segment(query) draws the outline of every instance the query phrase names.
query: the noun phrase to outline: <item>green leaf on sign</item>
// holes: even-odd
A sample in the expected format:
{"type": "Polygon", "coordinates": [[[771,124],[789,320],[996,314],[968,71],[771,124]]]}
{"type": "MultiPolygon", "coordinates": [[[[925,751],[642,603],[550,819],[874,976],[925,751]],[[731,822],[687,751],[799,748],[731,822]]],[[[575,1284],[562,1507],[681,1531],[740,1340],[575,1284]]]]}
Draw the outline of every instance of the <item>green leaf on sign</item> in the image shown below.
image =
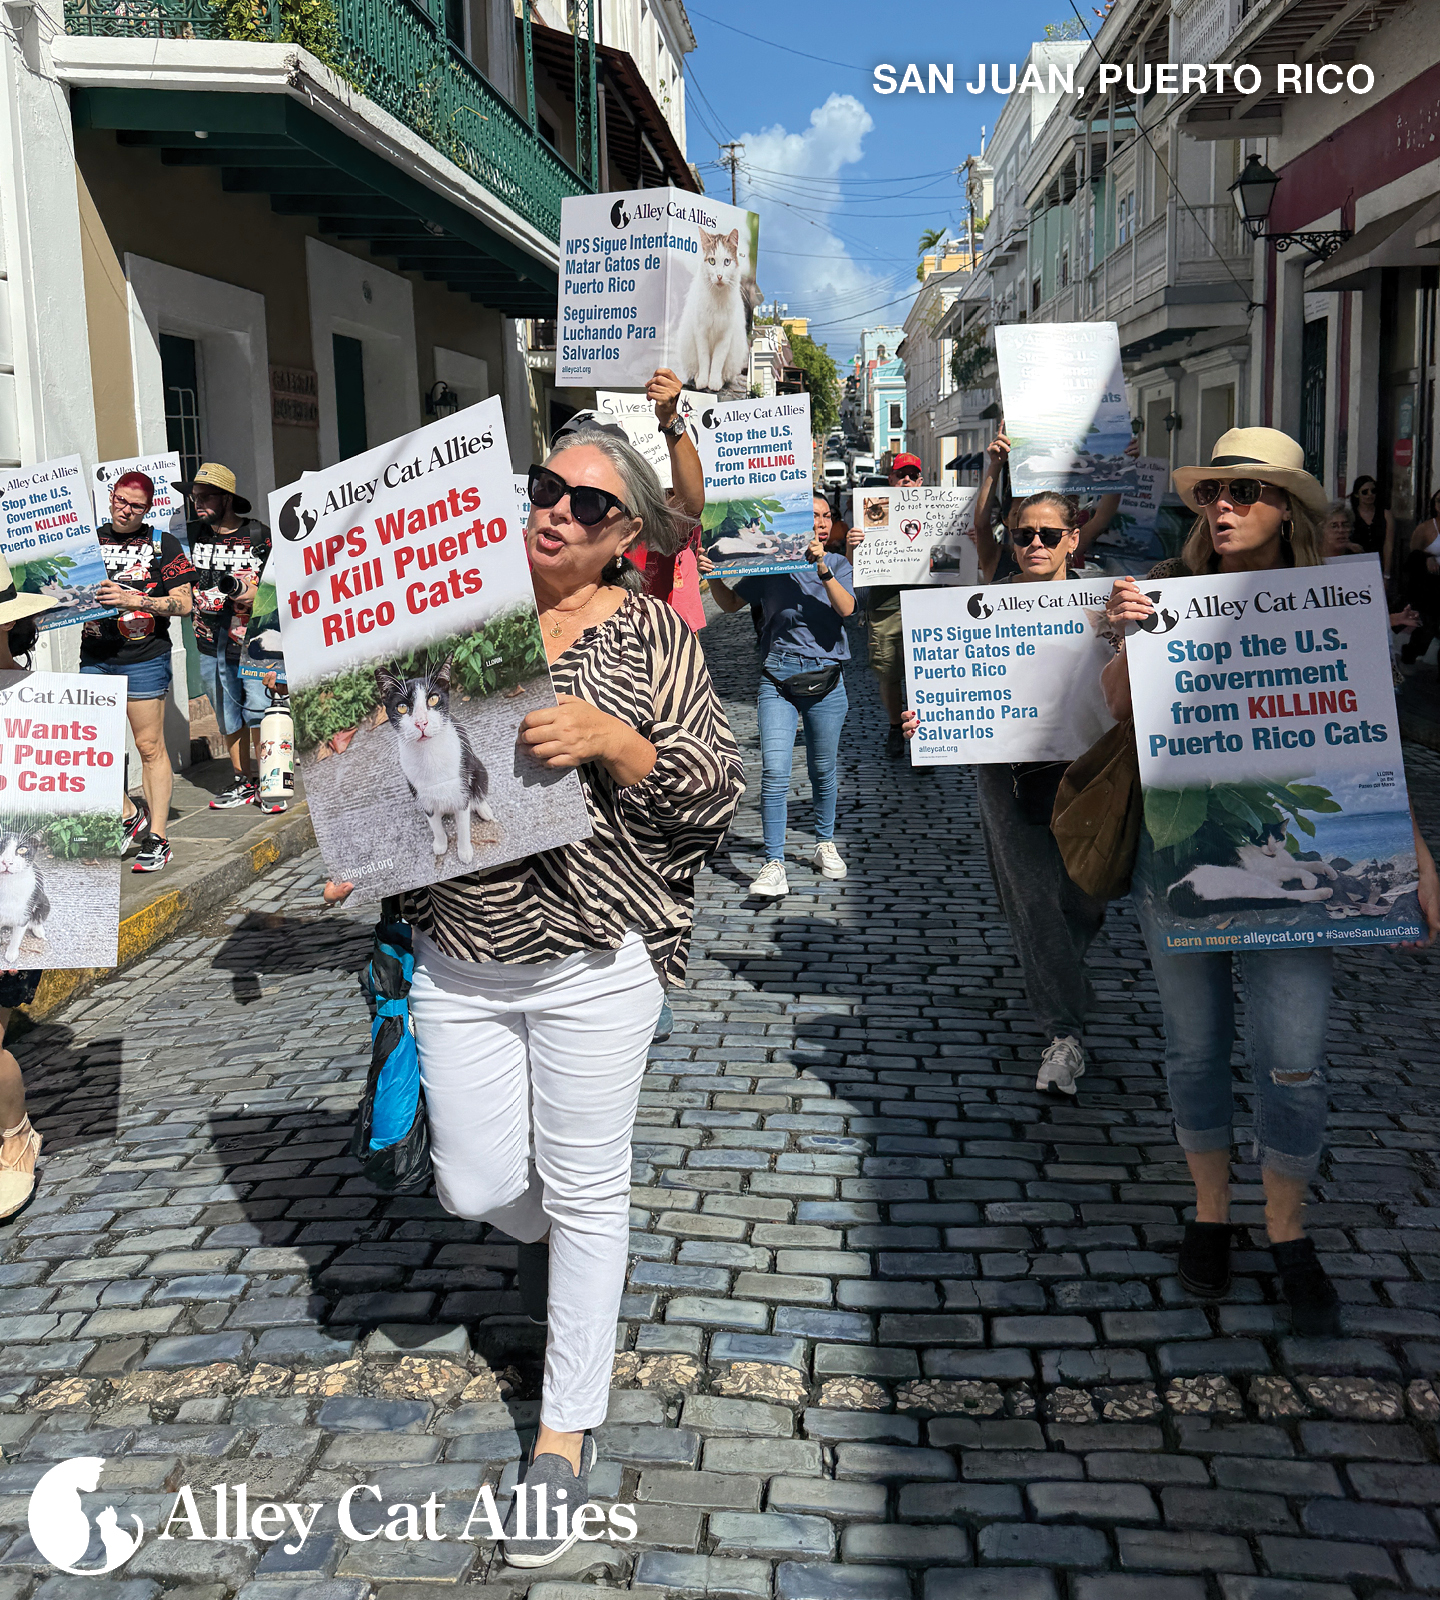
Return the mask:
{"type": "Polygon", "coordinates": [[[1208,791],[1203,789],[1165,790],[1150,789],[1145,792],[1145,822],[1154,846],[1161,849],[1172,847],[1191,836],[1205,821],[1208,810],[1208,791]]]}

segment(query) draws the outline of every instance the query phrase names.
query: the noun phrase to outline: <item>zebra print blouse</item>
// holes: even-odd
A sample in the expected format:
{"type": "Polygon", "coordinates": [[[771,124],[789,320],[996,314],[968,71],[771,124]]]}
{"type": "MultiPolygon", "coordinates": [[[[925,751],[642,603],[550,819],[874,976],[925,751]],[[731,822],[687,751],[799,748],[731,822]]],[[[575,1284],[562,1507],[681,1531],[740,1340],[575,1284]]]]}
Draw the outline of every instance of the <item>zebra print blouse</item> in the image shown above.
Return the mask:
{"type": "Polygon", "coordinates": [[[669,604],[632,593],[608,620],[588,630],[550,666],[556,691],[579,697],[636,728],[658,750],[655,766],[641,783],[619,788],[601,763],[586,763],[579,770],[593,832],[588,840],[534,855],[490,872],[461,876],[406,895],[406,915],[446,954],[457,959],[532,963],[561,958],[576,951],[618,948],[630,927],[639,932],[665,983],[683,983],[693,916],[693,877],[728,829],[744,789],[743,766],[696,638],[669,604]]]}

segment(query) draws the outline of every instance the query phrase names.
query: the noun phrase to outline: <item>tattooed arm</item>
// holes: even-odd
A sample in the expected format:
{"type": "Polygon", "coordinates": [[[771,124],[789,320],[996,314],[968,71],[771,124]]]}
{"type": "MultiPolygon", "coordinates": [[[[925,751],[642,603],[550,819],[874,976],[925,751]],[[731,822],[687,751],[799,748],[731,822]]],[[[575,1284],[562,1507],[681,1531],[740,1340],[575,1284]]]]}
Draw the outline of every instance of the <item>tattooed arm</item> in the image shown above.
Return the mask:
{"type": "Polygon", "coordinates": [[[101,604],[125,611],[142,611],[158,617],[186,616],[192,612],[192,588],[190,584],[178,585],[167,595],[146,595],[107,579],[99,588],[97,596],[101,604]]]}

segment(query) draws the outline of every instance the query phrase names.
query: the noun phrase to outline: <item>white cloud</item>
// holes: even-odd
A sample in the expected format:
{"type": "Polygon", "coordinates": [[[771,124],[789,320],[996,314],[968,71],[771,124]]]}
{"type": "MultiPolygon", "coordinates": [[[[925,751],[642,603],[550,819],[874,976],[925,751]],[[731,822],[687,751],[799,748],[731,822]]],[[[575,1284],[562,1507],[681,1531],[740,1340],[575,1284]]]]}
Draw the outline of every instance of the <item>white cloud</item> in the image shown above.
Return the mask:
{"type": "Polygon", "coordinates": [[[842,186],[834,181],[845,167],[862,160],[864,138],[875,127],[871,115],[853,95],[834,93],[810,115],[809,127],[794,133],[779,125],[741,136],[740,201],[761,215],[759,283],[768,301],[788,302],[791,312],[824,324],[814,336],[842,361],[857,345],[860,328],[880,322],[903,322],[904,304],[865,314],[909,287],[852,259],[845,242],[833,232],[828,222],[842,203],[842,186]]]}

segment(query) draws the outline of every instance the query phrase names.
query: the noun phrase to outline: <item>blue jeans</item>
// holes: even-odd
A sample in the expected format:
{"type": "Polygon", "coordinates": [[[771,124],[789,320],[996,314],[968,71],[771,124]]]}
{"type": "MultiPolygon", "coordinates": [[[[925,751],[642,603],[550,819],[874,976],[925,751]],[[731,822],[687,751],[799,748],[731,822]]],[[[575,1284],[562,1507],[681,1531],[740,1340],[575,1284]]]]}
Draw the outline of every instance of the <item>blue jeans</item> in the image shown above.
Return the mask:
{"type": "MultiPolygon", "coordinates": [[[[1165,1069],[1179,1145],[1189,1153],[1231,1148],[1234,1101],[1231,1056],[1236,1032],[1233,976],[1237,971],[1244,1005],[1243,1051],[1255,1093],[1253,1129],[1254,1156],[1266,1170],[1306,1181],[1316,1172],[1324,1146],[1327,1104],[1325,1046],[1332,987],[1332,951],[1328,947],[1204,953],[1169,951],[1147,904],[1153,891],[1142,886],[1149,874],[1137,863],[1136,905],[1164,1011],[1165,1069]]],[[[1141,858],[1149,856],[1149,838],[1142,835],[1141,858]]]]}
{"type": "Polygon", "coordinates": [[[200,673],[205,693],[214,710],[219,728],[223,735],[237,734],[244,727],[258,728],[269,708],[269,694],[259,679],[242,679],[239,673],[239,663],[227,660],[222,650],[213,656],[202,651],[198,653],[200,673]]]}
{"type": "Polygon", "coordinates": [[[80,671],[85,674],[120,676],[127,678],[127,701],[163,699],[169,694],[172,679],[171,658],[166,654],[130,664],[121,664],[113,660],[81,661],[80,671]]]}
{"type": "MultiPolygon", "coordinates": [[[[826,697],[802,711],[784,698],[770,680],[762,676],[758,690],[757,709],[762,756],[761,811],[767,860],[783,860],[788,798],[797,725],[803,721],[807,767],[812,789],[817,843],[832,839],[834,832],[838,785],[837,758],[839,740],[848,709],[848,700],[843,677],[826,697]]],[[[764,666],[778,679],[822,669],[830,663],[825,659],[777,649],[767,657],[764,666]]]]}

